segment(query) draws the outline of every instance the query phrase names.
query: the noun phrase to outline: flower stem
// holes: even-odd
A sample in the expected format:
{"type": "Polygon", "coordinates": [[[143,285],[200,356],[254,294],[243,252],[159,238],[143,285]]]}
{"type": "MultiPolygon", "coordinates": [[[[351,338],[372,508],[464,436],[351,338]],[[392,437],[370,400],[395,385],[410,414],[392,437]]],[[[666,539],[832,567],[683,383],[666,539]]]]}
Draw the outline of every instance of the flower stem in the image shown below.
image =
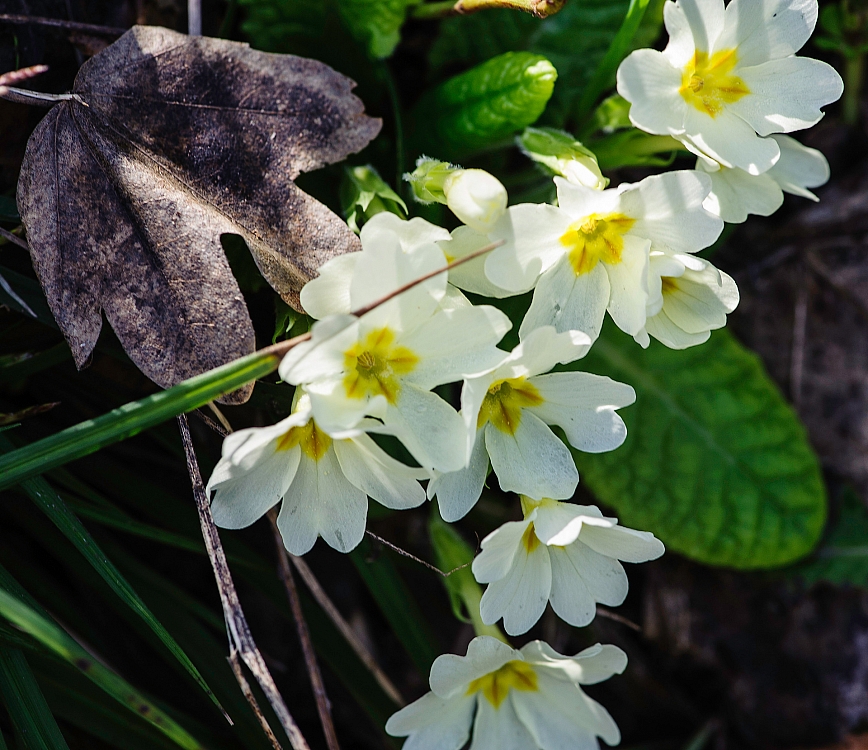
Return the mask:
{"type": "Polygon", "coordinates": [[[458,0],[454,2],[450,0],[440,1],[418,4],[411,12],[412,17],[420,19],[438,19],[458,14],[467,14],[491,8],[505,8],[527,12],[539,18],[544,18],[559,12],[567,0],[458,0]]]}

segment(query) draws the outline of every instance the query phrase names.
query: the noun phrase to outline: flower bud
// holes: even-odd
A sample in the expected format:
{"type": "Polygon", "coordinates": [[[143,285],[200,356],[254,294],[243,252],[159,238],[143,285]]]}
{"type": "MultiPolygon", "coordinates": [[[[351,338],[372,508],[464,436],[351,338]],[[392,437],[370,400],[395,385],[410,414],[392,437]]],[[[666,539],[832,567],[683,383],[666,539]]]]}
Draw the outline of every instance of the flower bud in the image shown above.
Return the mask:
{"type": "Polygon", "coordinates": [[[519,148],[530,158],[539,164],[552,175],[559,175],[576,184],[599,190],[605,189],[609,182],[601,173],[595,155],[566,132],[550,128],[526,128],[524,132],[517,140],[519,148]]]}

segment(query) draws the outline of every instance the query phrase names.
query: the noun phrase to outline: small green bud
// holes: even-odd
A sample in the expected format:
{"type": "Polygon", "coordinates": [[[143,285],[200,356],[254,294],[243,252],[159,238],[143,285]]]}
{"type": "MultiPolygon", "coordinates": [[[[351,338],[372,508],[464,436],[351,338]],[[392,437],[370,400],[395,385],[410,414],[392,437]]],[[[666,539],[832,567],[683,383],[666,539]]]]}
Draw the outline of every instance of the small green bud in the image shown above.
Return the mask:
{"type": "Polygon", "coordinates": [[[388,211],[402,218],[407,217],[407,206],[398,194],[383,180],[372,166],[346,167],[341,188],[341,205],[348,224],[354,232],[359,233],[361,225],[378,213],[388,211]]]}
{"type": "Polygon", "coordinates": [[[518,145],[524,154],[539,164],[550,173],[564,177],[571,182],[602,191],[610,181],[601,174],[595,155],[566,132],[550,128],[536,128],[528,127],[517,140],[518,145]]]}

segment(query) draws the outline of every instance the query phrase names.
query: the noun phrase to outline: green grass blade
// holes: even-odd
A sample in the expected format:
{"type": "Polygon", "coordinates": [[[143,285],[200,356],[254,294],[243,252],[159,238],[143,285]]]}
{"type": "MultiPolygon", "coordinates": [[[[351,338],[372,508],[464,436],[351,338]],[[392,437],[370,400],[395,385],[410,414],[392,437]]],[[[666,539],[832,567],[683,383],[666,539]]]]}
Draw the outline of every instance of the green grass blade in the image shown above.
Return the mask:
{"type": "Polygon", "coordinates": [[[576,108],[576,116],[581,119],[586,116],[591,110],[601,93],[610,85],[621,62],[632,49],[632,43],[648,7],[650,0],[631,0],[626,16],[618,32],[585,89],[576,108]]]}
{"type": "Polygon", "coordinates": [[[219,397],[275,370],[281,359],[273,354],[256,353],[185,381],[172,388],[120,407],[97,418],[80,423],[49,437],[0,457],[0,489],[6,488],[51,469],[94,452],[109,444],[123,440],[179,414],[198,408],[219,397]]]}
{"type": "Polygon", "coordinates": [[[441,654],[437,642],[425,619],[416,607],[412,595],[390,560],[384,556],[372,561],[368,559],[372,549],[367,537],[349,556],[359,572],[364,582],[415,665],[422,675],[427,675],[432,663],[441,654]]]}
{"type": "Polygon", "coordinates": [[[58,726],[23,653],[18,648],[1,648],[0,653],[0,692],[17,734],[26,750],[70,750],[58,726]]]}
{"type": "Polygon", "coordinates": [[[189,750],[205,750],[202,745],[164,712],[120,677],[97,661],[64,631],[6,592],[0,590],[0,615],[17,627],[30,635],[54,653],[77,668],[115,699],[174,741],[177,746],[189,750]]]}
{"type": "MultiPolygon", "coordinates": [[[[81,522],[70,510],[62,499],[42,476],[23,481],[22,486],[28,495],[56,526],[72,543],[123,602],[141,618],[219,708],[223,708],[197,669],[174,639],[152,613],[116,567],[107,557],[81,522]]],[[[4,435],[0,435],[0,451],[7,450],[12,446],[4,435]]]]}

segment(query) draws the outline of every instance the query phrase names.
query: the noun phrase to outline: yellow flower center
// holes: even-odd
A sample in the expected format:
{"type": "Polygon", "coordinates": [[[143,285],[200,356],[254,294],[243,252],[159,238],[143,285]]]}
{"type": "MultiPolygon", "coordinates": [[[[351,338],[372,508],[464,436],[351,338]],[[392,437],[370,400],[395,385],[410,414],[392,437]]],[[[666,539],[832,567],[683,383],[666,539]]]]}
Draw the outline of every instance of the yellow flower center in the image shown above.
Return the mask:
{"type": "Polygon", "coordinates": [[[332,439],[318,428],[312,418],[306,425],[292,428],[278,439],[277,446],[277,451],[284,451],[299,446],[305,455],[315,461],[319,461],[326,453],[332,444],[332,439]]]}
{"type": "Polygon", "coordinates": [[[522,377],[498,381],[491,385],[483,400],[477,422],[477,430],[489,422],[501,431],[510,434],[515,434],[521,420],[521,413],[524,408],[541,405],[545,401],[534,386],[522,377]]]}
{"type": "Polygon", "coordinates": [[[521,538],[521,544],[529,555],[540,545],[540,541],[535,533],[534,524],[531,522],[521,538]]]}
{"type": "Polygon", "coordinates": [[[623,235],[629,231],[635,223],[636,220],[618,213],[604,215],[594,214],[582,218],[570,225],[560,239],[561,244],[568,248],[570,262],[577,276],[590,272],[601,261],[612,265],[620,263],[624,244],[623,235]]]}
{"type": "Polygon", "coordinates": [[[499,669],[475,680],[470,683],[467,693],[469,695],[480,692],[497,710],[512,689],[529,692],[538,690],[537,676],[532,666],[520,661],[510,661],[499,669]]]}
{"type": "Polygon", "coordinates": [[[682,74],[682,84],[679,91],[686,102],[714,118],[724,110],[727,104],[732,104],[751,92],[742,79],[732,73],[737,63],[737,50],[733,49],[722,50],[709,57],[707,52],[696,51],[692,60],[685,67],[682,74]]]}
{"type": "Polygon", "coordinates": [[[394,345],[395,335],[391,329],[386,327],[369,333],[364,340],[356,343],[344,354],[347,373],[343,380],[348,397],[361,399],[378,395],[384,395],[390,404],[396,403],[400,388],[400,377],[411,372],[419,362],[418,357],[408,348],[394,345]]]}

